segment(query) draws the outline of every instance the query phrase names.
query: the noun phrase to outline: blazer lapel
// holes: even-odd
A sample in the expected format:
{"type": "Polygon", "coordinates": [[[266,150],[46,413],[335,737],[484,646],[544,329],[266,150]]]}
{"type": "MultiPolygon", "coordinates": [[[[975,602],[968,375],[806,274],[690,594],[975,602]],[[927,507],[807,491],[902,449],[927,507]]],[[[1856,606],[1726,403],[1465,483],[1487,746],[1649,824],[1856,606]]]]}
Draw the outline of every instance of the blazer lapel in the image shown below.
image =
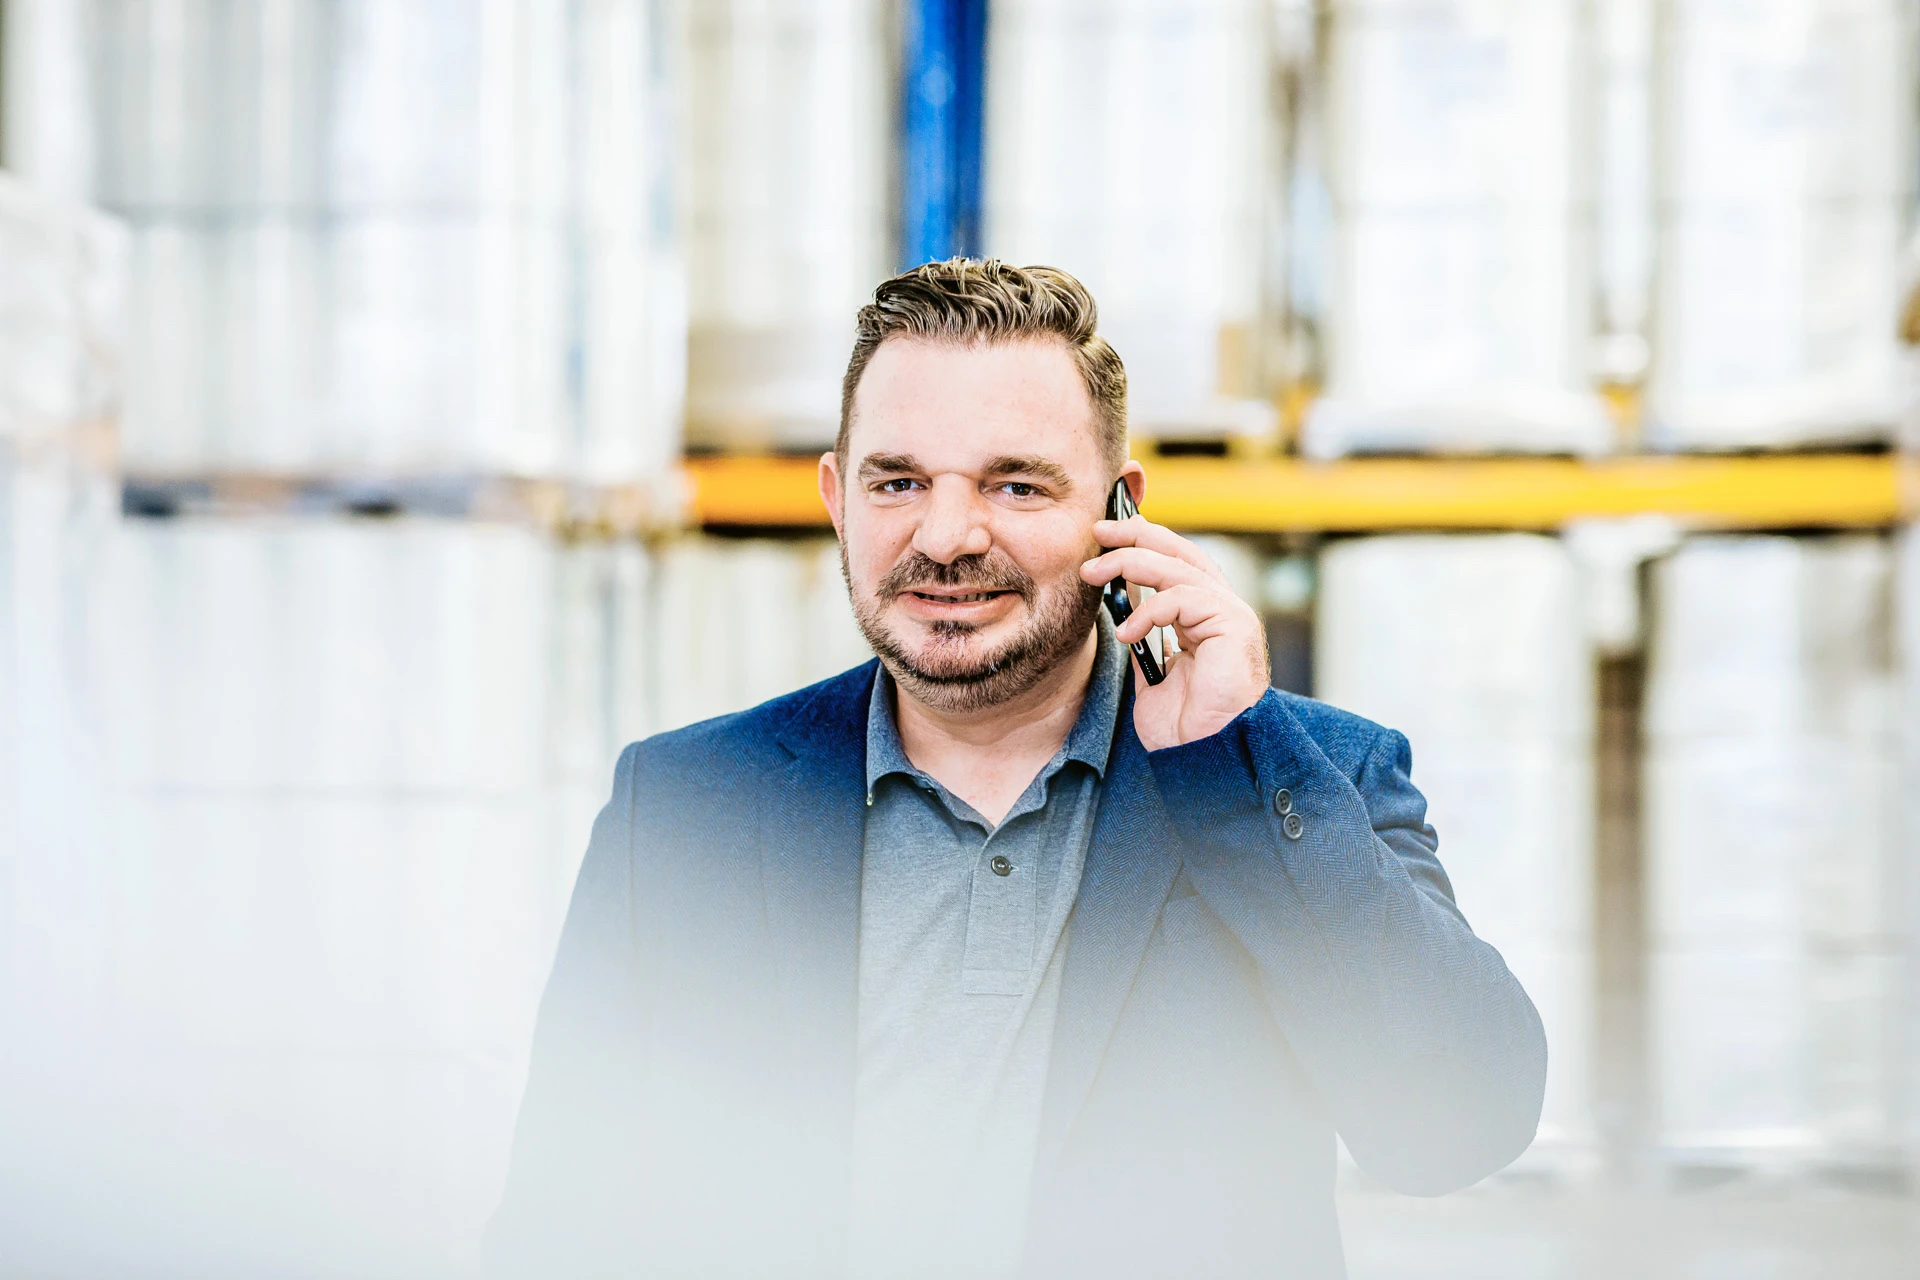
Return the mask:
{"type": "Polygon", "coordinates": [[[857,1028],[857,942],[864,813],[864,733],[866,710],[877,662],[871,662],[825,685],[814,698],[794,710],[777,739],[793,757],[771,800],[780,808],[768,817],[761,849],[761,869],[767,924],[793,1055],[787,1064],[804,1094],[820,1104],[815,1116],[823,1149],[833,1148],[833,1132],[851,1125],[857,1028]]]}
{"type": "Polygon", "coordinates": [[[1045,1178],[1059,1158],[1100,1065],[1167,896],[1181,866],[1176,833],[1168,819],[1144,749],[1133,727],[1131,685],[1119,713],[1114,756],[1102,789],[1100,809],[1090,841],[1076,904],[1070,919],[1066,963],[1042,1113],[1037,1170],[1045,1178]]]}

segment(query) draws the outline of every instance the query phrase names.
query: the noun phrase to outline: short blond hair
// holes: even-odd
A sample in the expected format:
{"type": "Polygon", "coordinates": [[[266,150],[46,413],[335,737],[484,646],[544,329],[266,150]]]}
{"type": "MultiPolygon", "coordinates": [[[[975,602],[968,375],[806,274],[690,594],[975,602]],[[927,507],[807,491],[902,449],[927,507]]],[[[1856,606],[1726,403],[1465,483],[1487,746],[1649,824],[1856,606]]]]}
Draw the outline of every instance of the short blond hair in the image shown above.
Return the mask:
{"type": "Polygon", "coordinates": [[[1049,266],[1016,267],[994,259],[957,258],[922,265],[880,283],[871,302],[858,311],[856,340],[844,379],[836,452],[844,476],[853,404],[859,382],[874,353],[889,337],[906,336],[966,344],[1054,338],[1064,343],[1079,369],[1093,405],[1103,457],[1116,474],[1127,458],[1127,379],[1121,358],[1096,331],[1098,309],[1088,289],[1069,273],[1049,266]]]}

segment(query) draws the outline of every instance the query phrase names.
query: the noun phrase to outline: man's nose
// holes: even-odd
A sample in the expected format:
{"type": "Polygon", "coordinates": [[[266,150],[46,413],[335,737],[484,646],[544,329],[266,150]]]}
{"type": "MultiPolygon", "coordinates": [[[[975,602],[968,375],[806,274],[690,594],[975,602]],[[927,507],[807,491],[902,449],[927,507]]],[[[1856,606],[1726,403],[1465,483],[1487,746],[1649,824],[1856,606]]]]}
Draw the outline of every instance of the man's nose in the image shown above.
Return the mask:
{"type": "Polygon", "coordinates": [[[933,481],[913,539],[914,549],[938,563],[948,564],[964,556],[985,554],[991,547],[988,505],[972,483],[964,477],[942,476],[933,481]]]}

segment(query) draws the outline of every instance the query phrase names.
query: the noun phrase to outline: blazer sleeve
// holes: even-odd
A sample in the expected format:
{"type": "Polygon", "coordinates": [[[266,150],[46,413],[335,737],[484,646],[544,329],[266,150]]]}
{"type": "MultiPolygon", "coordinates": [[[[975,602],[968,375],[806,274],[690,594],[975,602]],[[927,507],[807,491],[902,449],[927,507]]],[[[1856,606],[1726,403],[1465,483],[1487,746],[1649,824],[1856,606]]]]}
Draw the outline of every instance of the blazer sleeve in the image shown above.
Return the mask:
{"type": "Polygon", "coordinates": [[[1337,768],[1277,695],[1271,692],[1214,737],[1148,755],[1172,820],[1209,879],[1225,888],[1213,904],[1259,964],[1270,1002],[1294,1052],[1330,1106],[1335,1123],[1357,1162],[1370,1174],[1404,1193],[1434,1195],[1464,1187],[1508,1164],[1529,1145],[1538,1126],[1548,1054],[1541,1022],[1526,993],[1495,950],[1475,936],[1455,905],[1421,796],[1410,779],[1410,753],[1404,736],[1355,719],[1367,734],[1353,776],[1337,768]]]}
{"type": "Polygon", "coordinates": [[[521,1106],[504,1194],[486,1232],[484,1273],[488,1278],[602,1275],[633,1265],[629,1242],[619,1236],[640,1203],[632,1153],[639,1136],[635,1117],[621,1109],[621,1100],[632,1095],[645,1021],[633,888],[633,841],[639,744],[626,748],[616,768],[611,797],[596,820],[575,887],[536,1024],[527,1085],[521,1106]]]}

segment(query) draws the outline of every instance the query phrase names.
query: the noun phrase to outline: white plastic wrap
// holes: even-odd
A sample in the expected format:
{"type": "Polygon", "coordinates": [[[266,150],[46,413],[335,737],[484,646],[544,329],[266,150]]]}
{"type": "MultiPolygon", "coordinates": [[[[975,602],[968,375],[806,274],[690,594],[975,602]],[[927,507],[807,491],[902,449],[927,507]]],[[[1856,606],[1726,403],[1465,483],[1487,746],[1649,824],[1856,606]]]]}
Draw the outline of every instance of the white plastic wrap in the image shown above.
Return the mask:
{"type": "Polygon", "coordinates": [[[1911,858],[1900,836],[1890,558],[1882,538],[1858,535],[1818,538],[1708,536],[1691,540],[1655,568],[1646,723],[1644,842],[1648,886],[1656,1142],[1675,1158],[1822,1159],[1875,1162],[1893,1158],[1904,1056],[1896,1035],[1913,924],[1906,908],[1911,858]]]}
{"type": "Polygon", "coordinates": [[[668,544],[660,553],[654,641],[650,652],[659,728],[666,729],[741,710],[831,676],[872,657],[855,624],[839,570],[836,544],[815,539],[788,541],[685,537],[668,544]]]}
{"type": "Polygon", "coordinates": [[[680,151],[690,307],[688,417],[693,441],[712,445],[813,448],[830,444],[838,426],[839,386],[853,338],[854,314],[893,265],[887,260],[887,160],[895,106],[889,95],[891,57],[885,4],[878,0],[672,0],[685,70],[680,151]]]}
{"type": "Polygon", "coordinates": [[[648,0],[600,0],[570,7],[509,0],[268,1],[236,8],[209,0],[102,3],[93,36],[98,147],[97,198],[136,223],[128,461],[139,470],[552,476],[591,482],[651,480],[677,458],[685,373],[685,276],[675,239],[670,170],[669,55],[648,0]]]}
{"type": "Polygon", "coordinates": [[[1563,546],[1551,537],[1517,535],[1381,536],[1332,544],[1321,554],[1314,657],[1316,696],[1408,735],[1415,783],[1422,791],[1460,907],[1478,935],[1500,950],[1539,1008],[1552,1050],[1541,1147],[1571,1154],[1594,1140],[1588,1069],[1593,1017],[1594,694],[1577,568],[1563,546]]]}
{"type": "Polygon", "coordinates": [[[1720,536],[1695,538],[1657,568],[1655,657],[1650,672],[1645,724],[1651,740],[1817,735],[1871,741],[1891,732],[1895,684],[1890,647],[1890,566],[1886,543],[1874,535],[1814,538],[1720,536]]]}
{"type": "Polygon", "coordinates": [[[1083,280],[1099,304],[1101,330],[1128,365],[1130,426],[1141,436],[1265,436],[1275,427],[1262,366],[1274,321],[1270,282],[1276,257],[1279,139],[1269,87],[1276,59],[1271,0],[1006,0],[991,7],[988,97],[986,251],[1015,263],[1056,265],[1083,280]]]}
{"type": "Polygon", "coordinates": [[[218,0],[100,0],[94,30],[100,200],[134,215],[195,210],[233,214],[321,209],[426,211],[458,209],[559,221],[568,209],[570,128],[569,44],[579,33],[565,7],[510,0],[268,0],[237,6],[218,0]]]}
{"type": "Polygon", "coordinates": [[[1898,1014],[1904,955],[1882,948],[1809,949],[1791,944],[1660,949],[1650,964],[1656,1081],[1661,1111],[1658,1144],[1670,1157],[1790,1162],[1808,1157],[1872,1165],[1897,1162],[1899,1137],[1889,1114],[1906,1068],[1898,1047],[1903,1036],[1898,1014]]]}
{"type": "Polygon", "coordinates": [[[28,446],[70,436],[76,428],[110,425],[118,412],[123,373],[121,351],[127,246],[124,230],[110,220],[83,209],[50,201],[0,172],[0,444],[28,446]]]}
{"type": "Polygon", "coordinates": [[[874,656],[855,620],[841,568],[838,542],[830,540],[809,542],[796,549],[801,555],[811,557],[802,574],[804,640],[802,670],[803,684],[823,680],[869,660],[874,656]]]}
{"type": "Polygon", "coordinates": [[[1646,756],[1646,845],[1653,933],[1664,945],[1814,938],[1852,943],[1895,938],[1903,929],[1894,801],[1897,762],[1890,739],[1864,741],[1806,735],[1730,737],[1651,741],[1646,756]]]}
{"type": "Polygon", "coordinates": [[[105,1004],[106,876],[100,682],[87,638],[92,619],[91,587],[102,567],[119,492],[107,471],[121,388],[119,334],[125,244],[120,228],[94,212],[50,201],[0,173],[0,1044],[0,1127],[10,1131],[19,1099],[38,1097],[38,1069],[60,1070],[42,1050],[55,1033],[92,1033],[105,1004]]]}
{"type": "MultiPolygon", "coordinates": [[[[118,496],[110,478],[53,449],[25,456],[0,439],[0,1037],[10,1048],[0,1075],[63,1067],[48,1045],[57,1036],[75,1038],[96,1032],[108,1000],[109,913],[104,896],[110,889],[102,735],[107,723],[98,668],[86,639],[92,618],[91,581],[99,574],[118,496]]],[[[0,1098],[0,1124],[35,1091],[19,1081],[0,1098]]]]}
{"type": "Polygon", "coordinates": [[[10,174],[50,197],[76,204],[89,199],[95,155],[92,114],[88,100],[88,25],[93,15],[93,0],[8,0],[5,41],[0,44],[0,150],[10,174]]]}
{"type": "MultiPolygon", "coordinates": [[[[70,1122],[109,1162],[155,1160],[241,1171],[260,1207],[219,1248],[279,1250],[248,1232],[283,1212],[370,1253],[351,1273],[470,1271],[480,1229],[499,1191],[537,1001],[593,815],[604,801],[617,748],[648,731],[649,556],[637,545],[564,545],[520,529],[440,521],[228,520],[128,521],[113,532],[109,518],[99,571],[73,579],[87,607],[44,612],[84,623],[70,648],[107,747],[105,801],[73,807],[109,825],[92,864],[70,857],[37,864],[24,911],[72,930],[58,954],[95,971],[91,997],[59,974],[66,1008],[89,1010],[116,1052],[104,1056],[65,1027],[48,1052],[85,1056],[93,1094],[181,1127],[120,1131],[97,1115],[70,1122]],[[62,890],[55,872],[91,877],[88,894],[62,890]],[[400,1201],[423,1206],[412,1222],[391,1210],[400,1201]]],[[[227,1172],[152,1190],[188,1220],[235,1193],[227,1172]]]]}
{"type": "Polygon", "coordinates": [[[1882,437],[1897,418],[1899,269],[1911,212],[1915,13],[1911,0],[1663,0],[1659,10],[1660,198],[1656,340],[1647,408],[1651,438],[1672,447],[1739,448],[1882,437]]]}
{"type": "Polygon", "coordinates": [[[1593,731],[1593,707],[1576,567],[1559,542],[1535,534],[1386,536],[1337,542],[1322,555],[1318,602],[1317,682],[1328,700],[1406,733],[1418,749],[1427,740],[1590,742],[1593,731]]]}
{"type": "Polygon", "coordinates": [[[288,521],[131,523],[116,571],[117,629],[140,640],[122,651],[124,713],[117,754],[123,779],[135,786],[469,790],[496,794],[535,791],[542,783],[554,551],[539,535],[509,528],[423,520],[395,523],[288,521]]]}
{"type": "Polygon", "coordinates": [[[1901,531],[1896,540],[1894,637],[1901,678],[1901,692],[1897,713],[1900,732],[1894,820],[1903,881],[1895,900],[1908,942],[1901,1000],[1897,1007],[1901,1029],[1892,1050],[1907,1065],[1900,1095],[1905,1104],[1905,1138],[1910,1165],[1920,1162],[1920,1066],[1920,1021],[1920,923],[1920,787],[1920,536],[1910,525],[1901,531]]]}
{"type": "Polygon", "coordinates": [[[1335,216],[1326,392],[1308,417],[1302,447],[1318,457],[1368,450],[1601,451],[1611,444],[1611,422],[1591,389],[1595,241],[1592,161],[1585,127],[1592,85],[1593,14],[1588,0],[1445,0],[1343,0],[1333,6],[1328,73],[1331,181],[1335,216]]]}

